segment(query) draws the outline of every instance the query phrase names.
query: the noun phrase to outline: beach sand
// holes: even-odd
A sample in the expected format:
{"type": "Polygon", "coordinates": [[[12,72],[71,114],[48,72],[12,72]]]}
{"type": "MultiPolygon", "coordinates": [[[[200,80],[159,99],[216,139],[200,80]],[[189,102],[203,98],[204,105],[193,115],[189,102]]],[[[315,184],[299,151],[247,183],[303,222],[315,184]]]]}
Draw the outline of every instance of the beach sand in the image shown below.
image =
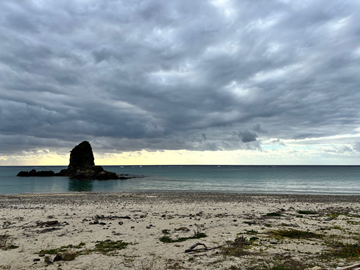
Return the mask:
{"type": "Polygon", "coordinates": [[[49,194],[0,196],[0,269],[208,269],[273,269],[277,266],[289,267],[277,269],[333,269],[360,262],[357,256],[360,249],[356,244],[360,242],[360,196],[284,195],[262,195],[190,193],[72,193],[70,194],[49,194]],[[38,253],[57,253],[62,246],[63,252],[76,252],[77,256],[74,260],[66,261],[62,260],[51,263],[45,263],[46,256],[52,262],[56,254],[46,254],[42,258],[38,253]],[[110,244],[120,240],[129,244],[123,249],[110,248],[109,250],[101,249],[99,245],[110,244]],[[160,239],[165,236],[170,240],[186,240],[177,242],[163,243],[160,239]],[[204,244],[196,246],[192,252],[184,252],[196,243],[204,244]],[[196,249],[204,249],[204,245],[208,248],[197,253],[196,249]],[[195,235],[207,237],[192,239],[195,235]]]}

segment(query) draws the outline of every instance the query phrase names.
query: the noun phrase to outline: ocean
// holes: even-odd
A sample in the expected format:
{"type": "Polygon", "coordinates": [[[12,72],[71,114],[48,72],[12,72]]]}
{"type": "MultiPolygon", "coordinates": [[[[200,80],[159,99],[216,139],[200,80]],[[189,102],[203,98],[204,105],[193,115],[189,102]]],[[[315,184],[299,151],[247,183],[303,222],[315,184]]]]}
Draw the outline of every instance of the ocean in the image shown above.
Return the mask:
{"type": "Polygon", "coordinates": [[[360,195],[360,166],[169,166],[165,166],[103,166],[106,170],[118,173],[126,173],[140,175],[145,175],[145,177],[125,180],[89,181],[72,180],[67,177],[16,177],[17,173],[23,170],[28,171],[32,169],[41,170],[51,170],[58,172],[67,166],[0,166],[0,194],[27,194],[50,193],[79,192],[208,192],[266,194],[321,194],[344,195],[360,195]]]}

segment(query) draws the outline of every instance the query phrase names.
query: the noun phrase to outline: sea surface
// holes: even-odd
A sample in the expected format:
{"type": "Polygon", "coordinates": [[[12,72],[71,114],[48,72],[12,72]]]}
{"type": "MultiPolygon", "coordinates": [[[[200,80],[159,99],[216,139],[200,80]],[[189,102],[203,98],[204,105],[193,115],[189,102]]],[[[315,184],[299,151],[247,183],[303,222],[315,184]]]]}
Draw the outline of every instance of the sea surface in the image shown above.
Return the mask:
{"type": "Polygon", "coordinates": [[[360,166],[103,166],[106,170],[118,173],[126,173],[146,176],[147,177],[124,180],[91,181],[77,180],[72,180],[67,177],[16,177],[18,171],[41,170],[51,170],[58,172],[67,166],[0,166],[0,194],[24,194],[78,192],[213,192],[267,194],[322,194],[345,195],[360,195],[360,166]]]}

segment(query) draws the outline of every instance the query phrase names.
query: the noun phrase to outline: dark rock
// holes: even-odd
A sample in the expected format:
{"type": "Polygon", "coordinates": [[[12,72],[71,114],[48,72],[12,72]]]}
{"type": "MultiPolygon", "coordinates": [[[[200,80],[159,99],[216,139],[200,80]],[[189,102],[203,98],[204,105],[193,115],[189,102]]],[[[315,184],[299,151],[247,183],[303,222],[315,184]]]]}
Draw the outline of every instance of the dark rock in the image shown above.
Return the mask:
{"type": "Polygon", "coordinates": [[[68,170],[74,173],[78,170],[84,170],[88,169],[91,170],[93,166],[95,166],[93,153],[92,150],[90,143],[86,141],[83,141],[83,142],[76,146],[71,150],[70,159],[70,163],[68,167],[68,170]]]}
{"type": "Polygon", "coordinates": [[[59,253],[59,254],[62,260],[67,261],[69,261],[74,260],[77,254],[75,251],[65,251],[67,252],[59,253]]]}
{"type": "Polygon", "coordinates": [[[54,263],[56,261],[64,260],[65,261],[69,261],[74,260],[77,254],[75,251],[67,251],[65,252],[61,252],[56,254],[55,258],[53,259],[54,263]]]}
{"type": "Polygon", "coordinates": [[[53,260],[55,263],[55,261],[59,261],[62,260],[61,255],[60,254],[56,254],[56,255],[53,260]]]}
{"type": "Polygon", "coordinates": [[[53,176],[56,174],[52,171],[50,170],[48,171],[40,171],[36,172],[36,176],[53,176]]]}
{"type": "Polygon", "coordinates": [[[35,262],[36,261],[40,261],[40,258],[36,258],[32,260],[35,262]]]}
{"type": "Polygon", "coordinates": [[[100,166],[94,166],[89,169],[84,169],[80,170],[80,169],[75,172],[75,174],[68,175],[71,179],[84,180],[102,180],[119,179],[119,178],[116,173],[107,171],[105,170],[100,166]]]}
{"type": "Polygon", "coordinates": [[[68,169],[62,169],[60,172],[55,174],[55,176],[66,176],[70,175],[70,173],[68,169]]]}
{"type": "Polygon", "coordinates": [[[55,174],[54,172],[50,170],[51,171],[37,171],[34,169],[30,170],[32,171],[22,171],[17,174],[17,176],[26,177],[32,177],[37,176],[42,177],[51,176],[55,176],[55,174]]]}
{"type": "Polygon", "coordinates": [[[16,175],[21,177],[25,177],[30,176],[27,174],[30,174],[26,171],[21,171],[16,175]]]}

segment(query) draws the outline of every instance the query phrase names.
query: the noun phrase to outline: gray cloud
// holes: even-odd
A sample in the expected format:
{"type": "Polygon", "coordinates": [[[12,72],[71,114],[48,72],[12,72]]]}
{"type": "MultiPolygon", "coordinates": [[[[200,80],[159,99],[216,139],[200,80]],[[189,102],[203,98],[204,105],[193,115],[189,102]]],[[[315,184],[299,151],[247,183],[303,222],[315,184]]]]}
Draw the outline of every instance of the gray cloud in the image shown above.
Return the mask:
{"type": "Polygon", "coordinates": [[[353,149],[346,145],[343,145],[339,147],[337,147],[333,145],[329,148],[321,149],[325,152],[332,153],[338,153],[340,154],[349,153],[353,152],[354,148],[353,149]]]}
{"type": "Polygon", "coordinates": [[[266,130],[262,129],[260,124],[258,123],[256,124],[252,127],[252,131],[253,130],[259,133],[268,133],[266,130]]]}
{"type": "Polygon", "coordinates": [[[272,138],[299,140],[354,133],[359,125],[359,110],[360,34],[359,4],[353,1],[329,1],[322,0],[303,3],[280,1],[226,1],[220,6],[210,1],[162,1],[158,0],[136,1],[67,1],[48,2],[3,0],[0,5],[0,145],[3,155],[16,150],[67,147],[85,139],[92,141],[95,148],[113,151],[164,150],[168,149],[209,150],[261,149],[261,140],[272,138]]]}
{"type": "Polygon", "coordinates": [[[246,130],[244,131],[240,131],[239,133],[239,137],[240,137],[242,142],[244,143],[253,142],[251,141],[256,141],[256,140],[258,136],[256,133],[246,130]]]}
{"type": "Polygon", "coordinates": [[[352,146],[353,150],[359,152],[360,152],[360,141],[355,142],[352,146]]]}
{"type": "Polygon", "coordinates": [[[279,139],[275,139],[271,141],[271,144],[285,146],[287,145],[282,141],[279,139]]]}

